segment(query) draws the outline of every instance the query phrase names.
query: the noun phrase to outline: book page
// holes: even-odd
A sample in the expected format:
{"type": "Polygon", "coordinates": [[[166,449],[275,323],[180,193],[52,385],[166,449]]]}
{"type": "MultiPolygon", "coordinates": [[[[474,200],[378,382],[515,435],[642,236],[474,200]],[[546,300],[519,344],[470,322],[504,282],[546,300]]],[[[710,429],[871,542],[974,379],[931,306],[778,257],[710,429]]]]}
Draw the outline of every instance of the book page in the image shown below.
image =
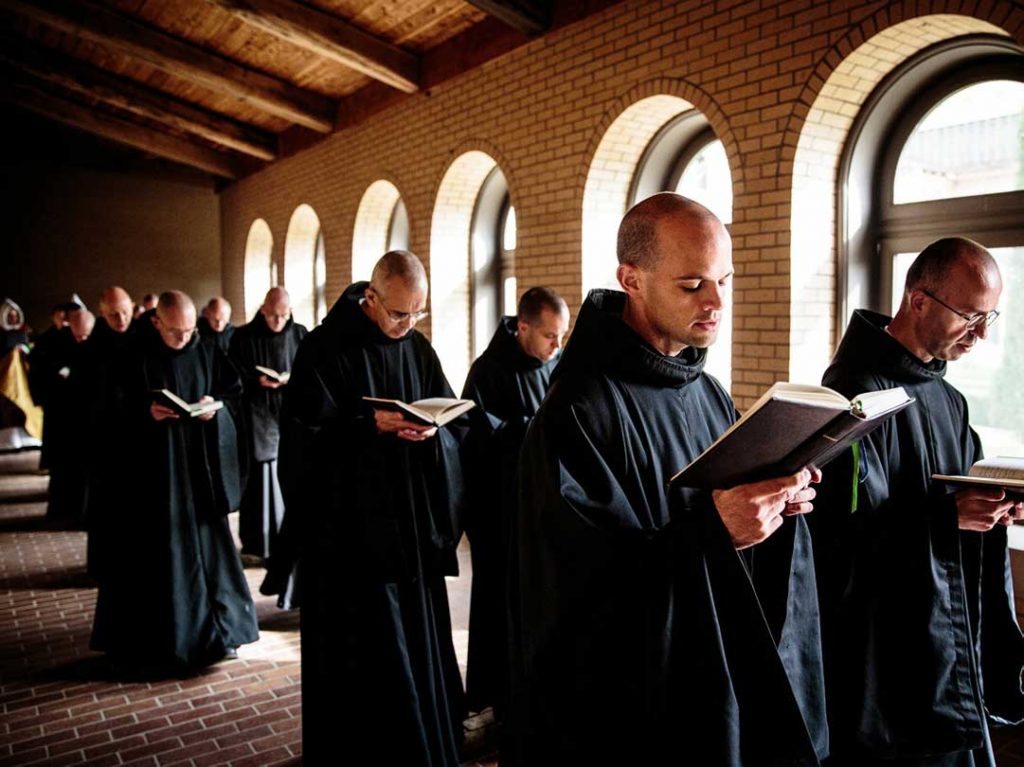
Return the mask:
{"type": "Polygon", "coordinates": [[[970,476],[994,479],[1007,479],[1024,481],[1024,457],[1014,457],[1000,456],[1000,457],[985,459],[973,465],[969,473],[970,476]]]}
{"type": "Polygon", "coordinates": [[[867,392],[857,395],[853,400],[855,414],[865,418],[871,418],[886,412],[907,401],[908,396],[902,386],[889,389],[867,392]]]}
{"type": "Polygon", "coordinates": [[[418,400],[411,404],[416,408],[428,414],[435,420],[448,409],[455,407],[461,404],[462,400],[446,398],[426,398],[428,399],[418,400]]]}

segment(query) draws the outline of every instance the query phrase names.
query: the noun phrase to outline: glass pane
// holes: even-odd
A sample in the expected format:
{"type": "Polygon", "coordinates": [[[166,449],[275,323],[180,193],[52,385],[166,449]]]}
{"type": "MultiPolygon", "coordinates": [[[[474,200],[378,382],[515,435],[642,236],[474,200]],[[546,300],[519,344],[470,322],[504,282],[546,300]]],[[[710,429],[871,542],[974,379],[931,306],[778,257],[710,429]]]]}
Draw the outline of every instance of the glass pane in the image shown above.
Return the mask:
{"type": "Polygon", "coordinates": [[[511,251],[516,249],[517,243],[517,226],[515,208],[509,205],[502,229],[502,248],[506,251],[511,251]]]}
{"type": "MultiPolygon", "coordinates": [[[[980,340],[969,354],[949,364],[946,379],[963,393],[968,400],[971,424],[981,437],[986,456],[1024,456],[1024,386],[1019,385],[1024,378],[1024,247],[991,249],[999,264],[1003,282],[1003,289],[998,307],[1000,315],[996,323],[989,329],[987,338],[980,340]]],[[[898,254],[893,258],[894,310],[898,305],[906,273],[916,254],[898,254]]]]}
{"type": "Polygon", "coordinates": [[[323,234],[319,232],[317,239],[314,265],[315,301],[315,321],[318,325],[325,317],[328,309],[326,295],[326,258],[323,234]]]}
{"type": "Polygon", "coordinates": [[[700,149],[683,171],[675,191],[700,203],[712,211],[726,224],[732,223],[732,190],[731,177],[727,157],[721,141],[715,140],[700,149]]]}
{"type": "Polygon", "coordinates": [[[388,233],[387,250],[408,250],[410,238],[410,228],[407,209],[403,201],[400,197],[396,203],[393,211],[388,233]]]}
{"type": "Polygon", "coordinates": [[[975,84],[955,92],[938,103],[915,128],[902,149],[894,180],[894,203],[907,203],[1012,191],[1024,189],[1021,158],[1024,151],[1024,82],[999,80],[975,84]]]}
{"type": "Polygon", "coordinates": [[[513,276],[511,277],[506,277],[503,282],[503,314],[507,316],[513,316],[517,314],[517,278],[513,276]]]}

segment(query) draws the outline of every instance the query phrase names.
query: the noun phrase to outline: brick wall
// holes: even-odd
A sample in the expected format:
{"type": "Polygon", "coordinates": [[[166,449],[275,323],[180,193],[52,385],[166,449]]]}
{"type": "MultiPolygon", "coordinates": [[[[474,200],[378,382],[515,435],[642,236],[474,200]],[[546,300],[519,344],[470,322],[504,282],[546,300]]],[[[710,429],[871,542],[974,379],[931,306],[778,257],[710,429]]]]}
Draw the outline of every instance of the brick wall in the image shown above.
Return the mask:
{"type": "MultiPolygon", "coordinates": [[[[409,211],[412,249],[423,257],[435,278],[450,284],[468,274],[468,245],[437,234],[466,215],[445,207],[435,216],[439,193],[451,204],[452,175],[474,164],[458,160],[467,152],[482,152],[502,167],[518,217],[517,277],[520,288],[542,281],[563,292],[575,312],[583,293],[585,191],[589,183],[614,203],[624,173],[590,177],[608,129],[637,101],[662,94],[686,101],[705,114],[727,151],[734,183],[735,311],[732,389],[742,407],[773,380],[794,374],[811,379],[818,377],[835,336],[835,167],[849,127],[870,88],[907,56],[933,42],[976,31],[996,32],[1024,43],[1024,6],[1012,1],[916,0],[905,2],[710,2],[667,0],[660,2],[625,2],[537,40],[427,91],[414,95],[303,152],[228,187],[221,195],[224,285],[229,299],[241,306],[246,236],[254,219],[265,218],[274,234],[274,259],[282,260],[288,221],[298,204],[311,204],[324,227],[329,295],[335,295],[351,281],[354,225],[362,196],[374,182],[384,178],[396,186],[409,211]]],[[[456,290],[443,313],[433,306],[431,331],[455,384],[467,361],[469,301],[456,290]]],[[[634,149],[628,140],[618,165],[628,167],[634,149]]]]}
{"type": "Polygon", "coordinates": [[[211,181],[172,174],[161,177],[135,171],[109,170],[101,171],[68,163],[51,163],[45,154],[27,150],[23,143],[17,146],[3,162],[2,220],[6,253],[0,259],[0,293],[21,303],[33,328],[44,330],[50,325],[49,312],[53,304],[68,300],[74,291],[96,312],[100,292],[108,285],[121,284],[137,301],[145,293],[177,288],[187,292],[199,303],[221,292],[219,204],[211,181]]]}

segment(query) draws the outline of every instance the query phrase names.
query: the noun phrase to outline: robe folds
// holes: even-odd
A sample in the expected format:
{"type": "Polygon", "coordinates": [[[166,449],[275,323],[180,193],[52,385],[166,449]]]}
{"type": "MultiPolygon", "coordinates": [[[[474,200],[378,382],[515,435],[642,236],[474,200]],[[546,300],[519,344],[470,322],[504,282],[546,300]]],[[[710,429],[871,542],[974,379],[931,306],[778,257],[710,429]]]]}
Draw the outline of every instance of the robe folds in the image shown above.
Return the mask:
{"type": "Polygon", "coordinates": [[[44,408],[41,466],[48,467],[50,476],[47,519],[53,523],[75,527],[84,527],[87,494],[86,456],[90,453],[87,447],[89,438],[88,401],[89,373],[88,356],[85,346],[77,342],[69,328],[65,327],[54,332],[43,347],[36,347],[30,358],[34,382],[33,393],[36,403],[44,408]]]}
{"type": "MultiPolygon", "coordinates": [[[[411,401],[432,396],[453,396],[437,357],[426,338],[414,330],[399,340],[388,338],[364,313],[359,302],[368,283],[356,283],[344,292],[321,325],[309,333],[300,346],[286,389],[278,466],[286,503],[285,536],[298,542],[301,634],[304,754],[333,765],[347,760],[338,750],[372,745],[375,762],[413,767],[457,765],[464,711],[461,682],[454,652],[444,576],[457,573],[456,545],[461,533],[458,515],[462,490],[458,455],[461,426],[456,421],[438,430],[435,437],[415,444],[377,431],[372,409],[361,398],[366,395],[411,401]]],[[[276,554],[270,569],[282,566],[276,554]]]]}
{"type": "Polygon", "coordinates": [[[944,380],[945,361],[922,362],[884,331],[891,318],[870,311],[857,311],[822,382],[847,396],[901,385],[916,402],[860,442],[856,459],[852,450],[828,466],[811,524],[819,573],[830,724],[836,765],[991,765],[984,714],[998,721],[1019,722],[1024,716],[1021,674],[1024,664],[1024,642],[1014,616],[1006,529],[1000,525],[985,533],[959,531],[955,501],[950,489],[929,479],[932,473],[965,474],[981,456],[980,440],[970,426],[965,397],[944,380]]]}
{"type": "Polygon", "coordinates": [[[479,711],[494,705],[499,718],[503,713],[507,688],[506,572],[508,563],[508,526],[514,515],[517,494],[516,485],[519,452],[527,427],[543,401],[558,357],[544,362],[525,353],[517,338],[517,319],[513,316],[502,318],[488,347],[470,368],[461,397],[475,401],[478,407],[469,412],[471,427],[463,450],[467,492],[465,528],[471,545],[472,579],[467,674],[467,702],[470,710],[479,711]]]}
{"type": "Polygon", "coordinates": [[[284,509],[277,474],[280,412],[285,388],[269,389],[260,384],[261,373],[254,366],[259,365],[281,372],[290,371],[299,343],[306,334],[306,328],[290,319],[279,333],[272,332],[261,313],[257,312],[252,321],[236,330],[231,340],[230,355],[243,379],[244,391],[240,410],[243,436],[240,443],[245,454],[247,471],[240,510],[240,535],[243,553],[267,558],[271,555],[284,513],[284,509]]]}
{"type": "Polygon", "coordinates": [[[165,387],[191,403],[207,394],[226,401],[241,395],[241,381],[232,363],[214,344],[194,336],[183,350],[169,349],[155,332],[140,333],[137,352],[127,364],[124,381],[126,417],[132,439],[122,481],[131,485],[129,496],[134,502],[113,510],[121,517],[110,522],[122,530],[123,546],[100,584],[92,641],[92,648],[147,663],[192,666],[220,658],[226,649],[258,640],[255,610],[225,515],[239,503],[237,435],[230,411],[225,407],[206,423],[196,418],[156,421],[150,415],[151,391],[165,387]]]}
{"type": "Polygon", "coordinates": [[[580,313],[546,399],[528,431],[520,458],[520,502],[511,542],[510,611],[512,748],[501,763],[530,767],[561,764],[817,765],[827,751],[816,592],[808,531],[802,517],[789,518],[768,541],[738,553],[707,492],[667,486],[670,477],[702,451],[738,417],[732,402],[717,380],[702,372],[707,351],[688,347],[676,357],[663,356],[623,323],[624,293],[592,290],[580,313]]]}
{"type": "Polygon", "coordinates": [[[139,325],[133,324],[124,334],[112,330],[103,318],[98,318],[92,333],[83,344],[87,366],[88,431],[92,448],[84,453],[88,475],[88,501],[86,511],[87,545],[87,572],[97,582],[104,576],[106,565],[116,561],[124,547],[130,545],[131,538],[120,523],[128,506],[139,503],[141,497],[130,498],[131,484],[124,481],[124,468],[136,451],[132,441],[134,435],[127,417],[125,402],[125,375],[135,348],[139,325]]]}

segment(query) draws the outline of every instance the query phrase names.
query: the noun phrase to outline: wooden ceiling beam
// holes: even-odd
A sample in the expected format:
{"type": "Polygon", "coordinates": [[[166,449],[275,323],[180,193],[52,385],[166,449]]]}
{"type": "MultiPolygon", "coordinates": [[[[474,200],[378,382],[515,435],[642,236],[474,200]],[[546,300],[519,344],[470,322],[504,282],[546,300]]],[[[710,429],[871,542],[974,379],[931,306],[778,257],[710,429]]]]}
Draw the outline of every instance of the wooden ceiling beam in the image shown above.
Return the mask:
{"type": "Polygon", "coordinates": [[[333,131],[334,105],[330,100],[258,72],[98,6],[65,0],[52,0],[40,5],[24,0],[0,0],[0,6],[21,16],[145,63],[168,74],[231,97],[252,107],[322,133],[333,131]]]}
{"type": "Polygon", "coordinates": [[[551,15],[550,0],[466,0],[472,5],[491,16],[527,35],[537,35],[547,31],[551,23],[551,15]]]}
{"type": "Polygon", "coordinates": [[[21,44],[10,39],[0,38],[0,61],[6,62],[10,67],[39,80],[131,113],[203,138],[226,148],[235,150],[261,160],[271,161],[277,158],[277,136],[242,125],[144,87],[132,81],[114,76],[88,64],[60,54],[21,44]]]}
{"type": "Polygon", "coordinates": [[[241,20],[304,50],[309,51],[355,70],[406,93],[413,93],[419,89],[419,57],[399,47],[388,43],[331,14],[288,0],[207,0],[212,4],[228,11],[241,20]]]}
{"type": "Polygon", "coordinates": [[[33,87],[5,85],[0,91],[0,99],[71,127],[180,163],[193,167],[222,178],[235,179],[241,175],[242,170],[232,158],[214,150],[169,135],[49,94],[33,87]]]}

